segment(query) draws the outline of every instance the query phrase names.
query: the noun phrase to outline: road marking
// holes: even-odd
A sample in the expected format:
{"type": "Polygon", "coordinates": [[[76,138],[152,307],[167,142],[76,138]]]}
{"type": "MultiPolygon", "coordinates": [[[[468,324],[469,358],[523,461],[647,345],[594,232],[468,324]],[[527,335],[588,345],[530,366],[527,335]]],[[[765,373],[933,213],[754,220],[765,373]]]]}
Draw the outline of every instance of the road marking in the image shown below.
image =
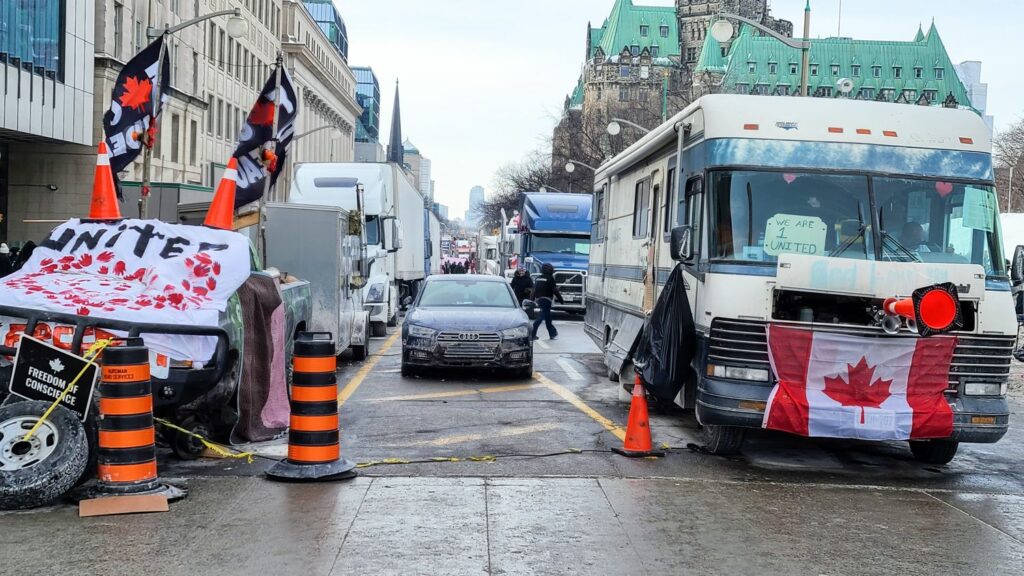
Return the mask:
{"type": "Polygon", "coordinates": [[[535,343],[537,345],[544,349],[550,349],[550,346],[542,340],[536,340],[535,343]]]}
{"type": "Polygon", "coordinates": [[[340,392],[338,396],[338,404],[340,408],[357,389],[361,384],[367,375],[377,364],[399,337],[401,332],[396,330],[385,342],[377,354],[373,355],[340,392]]]}
{"type": "Polygon", "coordinates": [[[494,434],[471,434],[443,437],[431,440],[420,441],[407,444],[403,446],[421,446],[442,447],[461,443],[472,442],[486,439],[491,440],[497,438],[502,438],[530,434],[564,428],[564,425],[560,423],[541,423],[532,425],[516,427],[507,427],[502,429],[502,431],[494,434]]]}
{"type": "Polygon", "coordinates": [[[371,399],[368,401],[376,403],[391,401],[409,401],[439,399],[446,398],[466,396],[481,394],[511,392],[526,390],[537,387],[537,384],[522,384],[520,385],[514,385],[444,392],[418,394],[414,395],[394,396],[371,399]]]}
{"type": "Polygon", "coordinates": [[[535,372],[534,377],[539,383],[567,401],[588,416],[601,425],[621,441],[625,441],[625,430],[586,404],[581,398],[571,391],[564,387],[552,381],[539,372],[535,372]]]}
{"type": "Polygon", "coordinates": [[[558,358],[556,362],[568,375],[572,380],[581,381],[585,378],[572,366],[571,362],[564,358],[558,358]]]}

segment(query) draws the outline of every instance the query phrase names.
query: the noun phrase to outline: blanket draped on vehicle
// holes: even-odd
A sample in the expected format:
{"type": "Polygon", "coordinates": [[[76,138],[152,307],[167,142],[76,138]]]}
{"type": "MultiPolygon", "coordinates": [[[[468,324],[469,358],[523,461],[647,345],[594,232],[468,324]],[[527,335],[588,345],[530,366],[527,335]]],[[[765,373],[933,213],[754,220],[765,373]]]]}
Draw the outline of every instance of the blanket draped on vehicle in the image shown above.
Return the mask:
{"type": "Polygon", "coordinates": [[[646,320],[634,358],[634,362],[648,391],[661,401],[672,402],[684,385],[689,374],[691,362],[696,350],[696,334],[681,267],[677,265],[670,275],[651,313],[646,320]]]}
{"type": "MultiPolygon", "coordinates": [[[[30,260],[18,271],[0,281],[0,305],[130,322],[215,327],[230,298],[250,274],[249,241],[239,233],[203,227],[170,224],[155,220],[128,219],[108,222],[97,222],[72,219],[56,228],[34,251],[30,260]]],[[[213,356],[216,338],[142,333],[145,343],[153,350],[177,359],[205,362],[213,356]]]]}
{"type": "Polygon", "coordinates": [[[953,429],[953,416],[944,394],[956,341],[954,337],[912,338],[869,338],[769,325],[768,336],[771,365],[778,382],[771,393],[763,422],[763,427],[806,436],[849,438],[875,440],[899,440],[949,437],[953,429]]]}

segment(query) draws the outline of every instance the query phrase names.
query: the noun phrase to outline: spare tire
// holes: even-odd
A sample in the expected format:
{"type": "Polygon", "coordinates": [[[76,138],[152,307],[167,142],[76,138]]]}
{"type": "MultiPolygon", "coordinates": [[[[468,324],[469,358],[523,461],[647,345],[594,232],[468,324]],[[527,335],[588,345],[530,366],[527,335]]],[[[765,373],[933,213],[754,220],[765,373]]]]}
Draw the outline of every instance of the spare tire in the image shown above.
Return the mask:
{"type": "Polygon", "coordinates": [[[48,402],[26,401],[0,406],[0,509],[8,510],[32,508],[50,503],[71,489],[87,468],[89,449],[85,429],[76,414],[59,405],[28,441],[23,438],[50,406],[48,402]]]}

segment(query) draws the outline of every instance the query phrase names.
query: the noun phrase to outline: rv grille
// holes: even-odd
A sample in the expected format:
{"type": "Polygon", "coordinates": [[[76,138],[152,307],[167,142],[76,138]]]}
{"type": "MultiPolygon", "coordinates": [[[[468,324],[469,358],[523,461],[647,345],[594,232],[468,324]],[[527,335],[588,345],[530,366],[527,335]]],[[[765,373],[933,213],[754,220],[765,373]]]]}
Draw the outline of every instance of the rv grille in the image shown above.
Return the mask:
{"type": "MultiPolygon", "coordinates": [[[[949,373],[949,391],[956,392],[961,382],[969,377],[972,382],[1004,382],[1009,377],[1015,340],[1013,336],[986,336],[970,334],[959,334],[949,373]]],[[[712,362],[719,362],[739,366],[766,367],[769,363],[765,322],[738,320],[716,319],[712,324],[709,340],[708,360],[712,362]]],[[[814,330],[842,333],[867,337],[883,337],[881,329],[867,327],[863,328],[822,326],[815,325],[814,330]]]]}

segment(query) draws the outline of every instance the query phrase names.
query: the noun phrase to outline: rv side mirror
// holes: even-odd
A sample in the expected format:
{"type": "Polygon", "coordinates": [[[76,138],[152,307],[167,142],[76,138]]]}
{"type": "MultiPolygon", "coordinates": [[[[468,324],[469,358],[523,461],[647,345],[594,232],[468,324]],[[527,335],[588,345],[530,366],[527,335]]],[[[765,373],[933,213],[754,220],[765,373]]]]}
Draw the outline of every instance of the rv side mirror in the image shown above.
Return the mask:
{"type": "Polygon", "coordinates": [[[1015,249],[1010,269],[1011,282],[1014,286],[1024,284],[1024,245],[1018,245],[1015,249]]]}
{"type": "Polygon", "coordinates": [[[692,226],[681,226],[673,228],[671,235],[670,249],[673,260],[681,262],[690,262],[693,258],[692,231],[692,226]]]}
{"type": "Polygon", "coordinates": [[[413,302],[413,298],[410,296],[405,296],[402,300],[402,304],[404,307],[408,307],[413,302]]]}

